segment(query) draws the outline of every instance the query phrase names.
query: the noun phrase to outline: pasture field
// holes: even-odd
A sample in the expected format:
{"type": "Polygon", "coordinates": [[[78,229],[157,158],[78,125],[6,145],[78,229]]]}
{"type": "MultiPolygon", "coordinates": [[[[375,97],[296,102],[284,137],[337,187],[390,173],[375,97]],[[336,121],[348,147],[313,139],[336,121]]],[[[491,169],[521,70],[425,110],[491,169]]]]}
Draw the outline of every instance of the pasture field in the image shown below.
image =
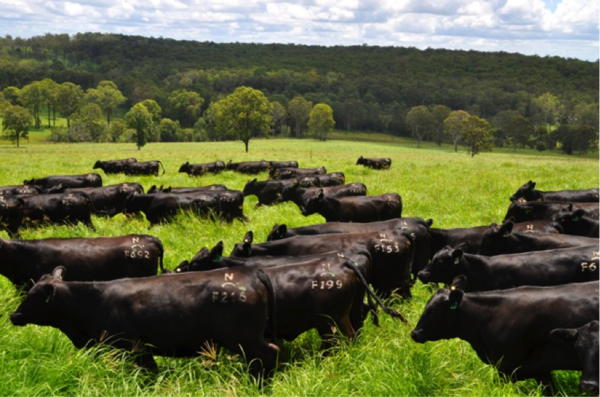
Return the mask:
{"type": "MultiPolygon", "coordinates": [[[[511,383],[499,376],[493,367],[483,364],[465,341],[453,340],[416,344],[409,336],[434,289],[416,282],[410,303],[392,299],[390,305],[405,315],[411,324],[405,326],[381,313],[379,329],[368,320],[354,342],[343,341],[326,353],[319,351],[319,337],[313,330],[283,347],[285,362],[269,384],[261,389],[248,374],[244,359],[227,351],[214,352],[210,347],[196,359],[175,359],[158,357],[159,374],[149,374],[134,367],[129,354],[107,347],[79,350],[57,329],[36,326],[14,327],[8,318],[20,302],[13,285],[0,276],[0,395],[32,396],[43,395],[161,395],[372,396],[500,396],[541,395],[541,389],[533,380],[511,383]]],[[[196,178],[176,173],[183,162],[202,163],[215,161],[298,160],[301,167],[326,167],[328,172],[343,171],[347,182],[364,182],[370,195],[397,191],[403,199],[403,215],[434,219],[433,227],[446,228],[476,226],[502,221],[511,195],[528,180],[535,180],[540,191],[599,187],[597,152],[585,158],[521,150],[484,153],[472,158],[462,149],[456,154],[451,146],[415,148],[414,142],[393,141],[366,142],[295,140],[251,140],[247,155],[241,142],[149,144],[139,151],[131,144],[39,144],[31,140],[19,149],[0,141],[0,185],[20,184],[25,179],[56,174],[79,174],[91,172],[94,161],[136,157],[138,161],[161,160],[167,171],[162,176],[127,177],[123,175],[107,176],[99,170],[105,185],[130,181],[140,182],[147,190],[151,185],[196,186],[221,183],[239,191],[253,177],[230,172],[196,178]],[[393,167],[388,171],[377,171],[354,165],[360,155],[367,157],[391,157],[393,167]]],[[[205,246],[210,248],[222,240],[227,254],[249,229],[255,231],[255,242],[264,242],[275,222],[293,227],[325,222],[319,214],[304,218],[293,202],[255,209],[256,196],[245,199],[244,212],[251,220],[246,223],[237,220],[230,224],[198,219],[188,214],[179,214],[174,222],[148,229],[149,224],[143,216],[128,220],[122,214],[112,218],[93,217],[95,232],[81,225],[74,227],[56,226],[24,230],[23,238],[116,236],[131,233],[146,233],[158,237],[165,246],[165,267],[173,268],[205,246]]],[[[558,395],[578,395],[579,372],[554,373],[558,395]]],[[[267,173],[262,173],[257,180],[267,180],[267,173]]],[[[3,230],[0,237],[9,238],[3,230]]]]}

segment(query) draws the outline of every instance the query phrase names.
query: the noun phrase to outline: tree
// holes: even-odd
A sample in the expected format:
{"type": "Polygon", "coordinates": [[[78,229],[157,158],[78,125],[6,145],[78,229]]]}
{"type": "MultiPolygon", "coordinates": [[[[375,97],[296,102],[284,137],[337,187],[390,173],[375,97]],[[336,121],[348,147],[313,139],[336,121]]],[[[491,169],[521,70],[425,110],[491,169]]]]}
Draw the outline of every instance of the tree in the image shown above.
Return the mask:
{"type": "Polygon", "coordinates": [[[506,128],[506,134],[511,140],[515,152],[517,150],[517,146],[520,145],[523,147],[526,145],[532,133],[534,132],[533,127],[529,119],[522,116],[514,116],[510,118],[510,119],[506,128]]]}
{"type": "Polygon", "coordinates": [[[18,105],[8,105],[3,112],[5,130],[9,132],[11,141],[16,141],[17,148],[19,146],[20,138],[26,138],[29,130],[33,123],[33,118],[29,110],[18,105]]]}
{"type": "Polygon", "coordinates": [[[68,128],[70,136],[77,142],[105,142],[108,138],[108,129],[106,125],[103,121],[103,115],[100,106],[94,103],[88,103],[80,108],[79,111],[72,116],[72,122],[70,127],[68,128]]]}
{"type": "Polygon", "coordinates": [[[476,116],[469,116],[461,122],[463,143],[468,149],[468,153],[473,157],[483,151],[491,151],[492,149],[491,139],[493,130],[492,126],[487,121],[476,116]]]}
{"type": "Polygon", "coordinates": [[[248,152],[248,145],[251,138],[265,135],[269,132],[272,120],[272,106],[262,92],[249,87],[242,86],[237,88],[234,92],[221,101],[211,104],[211,109],[209,113],[209,119],[211,123],[214,123],[216,131],[227,136],[233,136],[243,141],[245,145],[245,151],[248,152]]]}
{"type": "Polygon", "coordinates": [[[198,93],[184,89],[173,91],[167,100],[168,106],[172,114],[177,117],[181,124],[186,127],[193,127],[194,124],[201,115],[201,110],[204,100],[198,93]]]}
{"type": "Polygon", "coordinates": [[[458,145],[462,137],[462,121],[469,117],[469,113],[461,110],[451,112],[449,116],[444,120],[444,132],[449,135],[453,143],[455,148],[455,152],[457,152],[458,145]]]}
{"type": "Polygon", "coordinates": [[[51,79],[47,78],[41,81],[42,94],[44,102],[46,103],[47,113],[48,128],[52,127],[51,126],[51,110],[54,114],[57,102],[58,90],[59,84],[51,79]]]}
{"type": "Polygon", "coordinates": [[[129,112],[125,116],[125,121],[129,127],[135,129],[136,133],[138,151],[146,144],[146,133],[148,129],[152,123],[152,114],[148,110],[142,103],[138,103],[131,108],[129,112]]]}
{"type": "Polygon", "coordinates": [[[21,91],[19,88],[12,86],[8,86],[10,87],[7,87],[2,91],[6,100],[11,104],[13,105],[17,105],[21,104],[21,91]]]}
{"type": "Polygon", "coordinates": [[[114,82],[105,80],[99,83],[96,89],[88,89],[88,90],[85,96],[85,101],[97,104],[105,114],[107,119],[107,124],[110,126],[113,111],[128,99],[123,95],[114,82]]]}
{"type": "Polygon", "coordinates": [[[162,142],[175,142],[179,140],[179,134],[180,128],[179,121],[175,121],[165,118],[160,121],[159,132],[160,130],[160,138],[162,142]]]}
{"type": "Polygon", "coordinates": [[[406,122],[411,130],[413,135],[417,137],[417,147],[420,148],[420,143],[423,138],[427,137],[428,133],[429,135],[433,129],[434,125],[434,119],[429,111],[425,105],[421,105],[412,108],[408,113],[406,117],[406,122]]]}
{"type": "Polygon", "coordinates": [[[287,112],[284,106],[280,102],[274,101],[276,102],[272,102],[273,112],[272,111],[273,123],[273,132],[276,134],[280,134],[282,131],[283,124],[287,116],[287,112]]]}
{"type": "Polygon", "coordinates": [[[84,93],[81,87],[70,82],[65,82],[59,86],[57,97],[57,108],[60,114],[67,119],[67,127],[70,127],[71,116],[79,110],[84,94],[84,93]]]}
{"type": "Polygon", "coordinates": [[[440,147],[443,141],[444,131],[444,120],[449,116],[451,112],[450,108],[444,105],[435,105],[431,111],[433,119],[434,125],[434,142],[440,147]]]}
{"type": "Polygon", "coordinates": [[[31,111],[34,121],[35,128],[41,128],[40,108],[44,101],[43,87],[41,82],[37,81],[25,86],[21,91],[21,95],[20,99],[24,106],[28,107],[31,111]]]}
{"type": "Polygon", "coordinates": [[[333,110],[329,105],[320,103],[314,106],[309,115],[308,127],[312,134],[318,139],[322,141],[326,140],[327,136],[332,129],[335,124],[333,117],[333,110]]]}
{"type": "Polygon", "coordinates": [[[119,142],[122,138],[122,137],[125,133],[127,126],[122,120],[118,119],[112,122],[109,128],[110,132],[109,133],[110,138],[112,142],[119,142]]]}
{"type": "Polygon", "coordinates": [[[538,114],[540,121],[543,121],[543,126],[546,127],[548,135],[550,131],[550,123],[554,123],[555,119],[559,116],[560,104],[558,98],[550,93],[546,92],[538,97],[533,99],[532,104],[534,108],[534,111],[538,114]]]}
{"type": "Polygon", "coordinates": [[[306,125],[308,121],[310,112],[313,106],[312,102],[305,100],[302,96],[298,96],[291,100],[288,106],[288,111],[293,120],[294,119],[296,136],[299,137],[302,135],[302,131],[306,125]]]}
{"type": "Polygon", "coordinates": [[[595,129],[588,125],[578,125],[573,128],[573,135],[574,133],[573,142],[573,149],[577,151],[581,155],[585,154],[590,150],[598,150],[598,135],[595,129]]]}

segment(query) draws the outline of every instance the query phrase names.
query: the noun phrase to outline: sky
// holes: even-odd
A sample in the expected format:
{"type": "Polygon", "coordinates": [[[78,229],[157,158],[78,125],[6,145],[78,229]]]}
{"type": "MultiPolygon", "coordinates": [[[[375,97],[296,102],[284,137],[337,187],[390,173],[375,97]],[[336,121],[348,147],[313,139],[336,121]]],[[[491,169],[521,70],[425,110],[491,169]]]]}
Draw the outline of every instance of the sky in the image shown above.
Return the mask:
{"type": "Polygon", "coordinates": [[[53,0],[0,0],[0,35],[26,38],[46,34],[89,32],[116,33],[197,41],[300,44],[329,46],[338,45],[366,45],[454,49],[484,51],[502,51],[544,56],[556,56],[593,61],[599,59],[599,40],[600,0],[290,0],[286,1],[260,0],[89,0],[75,1],[53,0]]]}

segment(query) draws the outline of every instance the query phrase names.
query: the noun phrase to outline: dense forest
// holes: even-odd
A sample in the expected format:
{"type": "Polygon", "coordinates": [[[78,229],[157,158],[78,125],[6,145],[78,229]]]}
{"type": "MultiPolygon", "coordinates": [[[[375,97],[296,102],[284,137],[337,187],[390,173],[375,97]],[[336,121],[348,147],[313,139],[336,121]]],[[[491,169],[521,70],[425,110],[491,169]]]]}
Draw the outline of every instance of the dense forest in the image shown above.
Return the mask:
{"type": "MultiPolygon", "coordinates": [[[[531,122],[532,128],[539,124],[566,125],[592,124],[597,135],[599,71],[599,63],[556,57],[528,56],[503,52],[485,52],[369,46],[313,46],[289,44],[224,44],[96,33],[81,33],[73,36],[48,34],[27,39],[6,36],[0,39],[0,91],[10,87],[22,88],[34,82],[49,79],[59,84],[72,83],[85,91],[96,88],[101,82],[112,81],[125,98],[120,106],[127,109],[144,100],[153,100],[161,107],[163,116],[180,122],[182,127],[192,127],[194,120],[186,120],[169,101],[174,92],[193,92],[199,94],[201,101],[196,101],[197,113],[203,115],[211,104],[232,93],[237,87],[246,86],[262,91],[269,101],[279,103],[288,112],[283,126],[294,136],[301,135],[301,123],[296,122],[288,107],[294,98],[301,97],[312,104],[325,103],[332,107],[337,129],[383,132],[407,136],[416,133],[406,118],[414,107],[426,106],[431,112],[436,105],[446,108],[445,114],[460,110],[489,121],[494,127],[494,144],[510,144],[506,126],[510,119],[519,116],[531,122]],[[552,112],[544,110],[542,95],[552,98],[552,112]]],[[[434,121],[422,139],[436,140],[434,121]]],[[[280,125],[276,132],[287,130],[280,125]]]]}

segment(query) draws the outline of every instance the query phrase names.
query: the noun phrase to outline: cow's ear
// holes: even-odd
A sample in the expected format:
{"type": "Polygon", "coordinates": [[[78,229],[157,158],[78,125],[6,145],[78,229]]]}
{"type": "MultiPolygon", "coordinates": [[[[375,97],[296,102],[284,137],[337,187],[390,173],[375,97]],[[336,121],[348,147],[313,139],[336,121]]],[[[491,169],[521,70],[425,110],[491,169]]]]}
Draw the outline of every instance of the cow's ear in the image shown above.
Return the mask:
{"type": "Polygon", "coordinates": [[[451,255],[453,260],[453,264],[456,265],[458,265],[463,256],[463,252],[462,249],[458,248],[453,250],[451,255]]]}
{"type": "Polygon", "coordinates": [[[577,222],[584,216],[585,212],[583,209],[577,209],[572,215],[572,220],[573,222],[577,222]]]}
{"type": "Polygon", "coordinates": [[[434,220],[433,222],[433,219],[429,218],[430,219],[425,220],[425,222],[427,226],[427,228],[430,228],[433,224],[434,220]]]}
{"type": "Polygon", "coordinates": [[[62,281],[63,278],[66,271],[66,268],[63,266],[59,266],[55,268],[52,273],[52,277],[54,278],[62,281]]]}
{"type": "Polygon", "coordinates": [[[284,224],[280,225],[279,225],[277,229],[277,233],[280,238],[284,238],[286,236],[287,232],[287,226],[284,224]]]}
{"type": "Polygon", "coordinates": [[[175,272],[180,273],[185,270],[182,269],[185,269],[189,267],[189,261],[185,260],[184,261],[179,264],[179,265],[175,270],[175,272]]]}
{"type": "Polygon", "coordinates": [[[324,197],[324,194],[323,189],[320,189],[318,193],[318,197],[317,195],[318,201],[322,201],[324,197]]]}
{"type": "Polygon", "coordinates": [[[537,182],[530,181],[528,182],[529,188],[529,190],[533,191],[535,189],[536,183],[537,182]]]}
{"type": "Polygon", "coordinates": [[[251,231],[249,231],[245,234],[243,242],[251,244],[253,241],[253,232],[251,231]]]}
{"type": "Polygon", "coordinates": [[[218,243],[211,249],[210,254],[212,258],[213,262],[221,262],[222,258],[223,250],[224,248],[223,241],[221,241],[218,243]]]}
{"type": "Polygon", "coordinates": [[[550,334],[550,338],[555,341],[560,343],[569,345],[573,345],[576,340],[578,331],[577,329],[571,329],[559,328],[551,331],[550,334]]]}
{"type": "Polygon", "coordinates": [[[514,225],[514,223],[510,221],[507,221],[500,226],[499,231],[499,232],[502,236],[503,237],[508,237],[512,232],[514,225]]]}
{"type": "Polygon", "coordinates": [[[252,184],[256,184],[257,182],[257,178],[256,178],[252,180],[251,183],[252,184]]]}
{"type": "Polygon", "coordinates": [[[451,285],[451,290],[453,286],[455,288],[453,289],[461,290],[465,290],[467,283],[467,279],[465,275],[459,275],[454,278],[451,285]]]}
{"type": "Polygon", "coordinates": [[[466,278],[463,274],[455,278],[450,288],[450,292],[448,297],[449,301],[449,309],[453,310],[457,309],[461,303],[464,295],[464,286],[466,286],[466,278]]]}

